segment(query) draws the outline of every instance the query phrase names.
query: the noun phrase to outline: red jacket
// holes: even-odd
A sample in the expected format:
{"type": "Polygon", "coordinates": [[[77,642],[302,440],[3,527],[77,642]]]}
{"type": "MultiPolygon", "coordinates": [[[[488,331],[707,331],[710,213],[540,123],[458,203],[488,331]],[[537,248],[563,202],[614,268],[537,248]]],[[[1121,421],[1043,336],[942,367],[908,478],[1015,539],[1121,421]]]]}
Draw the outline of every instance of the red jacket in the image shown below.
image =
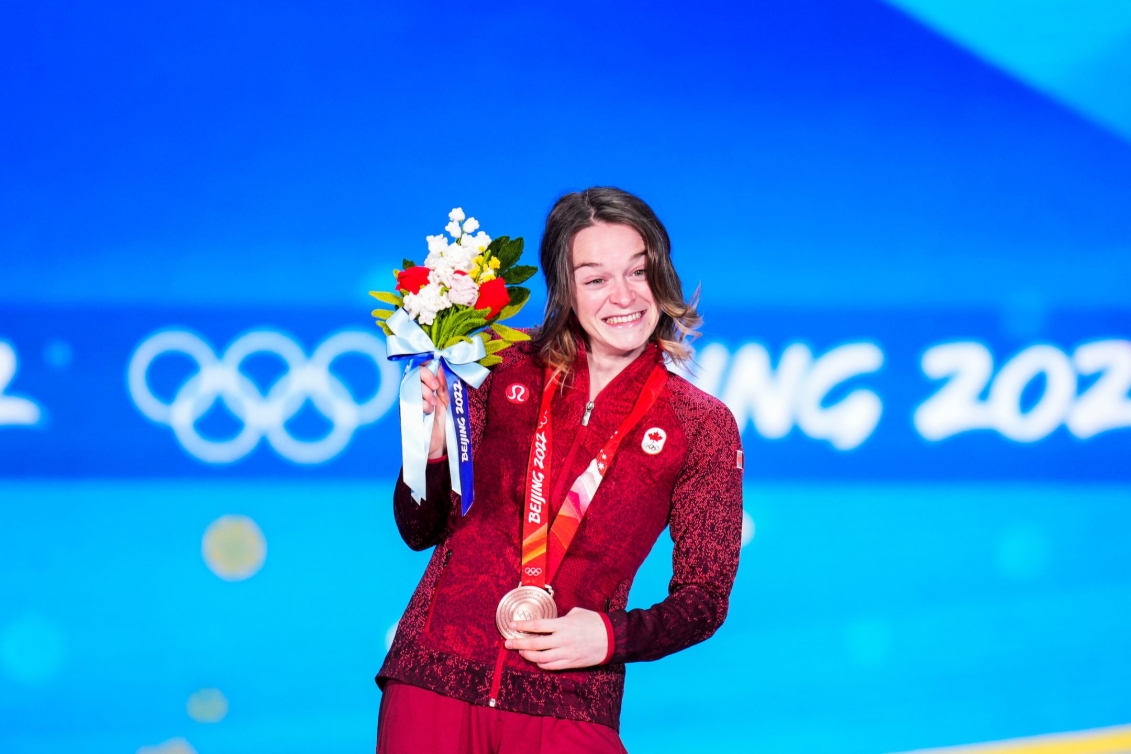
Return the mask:
{"type": "MultiPolygon", "coordinates": [[[[401,479],[394,494],[395,519],[403,539],[416,551],[435,545],[433,556],[399,624],[396,636],[376,681],[393,678],[475,704],[525,713],[596,722],[618,729],[626,662],[657,659],[709,638],[723,622],[739,558],[742,514],[741,443],[735,420],[725,405],[673,373],[653,408],[627,433],[552,583],[560,615],[577,606],[603,613],[612,644],[606,664],[584,669],[544,671],[504,646],[495,625],[495,609],[502,596],[518,585],[525,468],[539,408],[544,373],[527,342],[504,350],[505,359],[471,396],[476,499],[466,518],[460,515],[458,497],[450,492],[447,461],[429,464],[426,499],[417,505],[401,479]],[[634,576],[664,528],[669,526],[674,545],[669,597],[648,609],[624,610],[634,576]],[[667,435],[661,450],[653,455],[641,448],[646,431],[658,427],[667,435]]],[[[587,426],[580,423],[588,398],[588,370],[584,352],[578,357],[572,378],[553,403],[551,478],[554,502],[561,499],[630,410],[653,366],[663,360],[660,348],[652,343],[598,395],[587,426]]]]}

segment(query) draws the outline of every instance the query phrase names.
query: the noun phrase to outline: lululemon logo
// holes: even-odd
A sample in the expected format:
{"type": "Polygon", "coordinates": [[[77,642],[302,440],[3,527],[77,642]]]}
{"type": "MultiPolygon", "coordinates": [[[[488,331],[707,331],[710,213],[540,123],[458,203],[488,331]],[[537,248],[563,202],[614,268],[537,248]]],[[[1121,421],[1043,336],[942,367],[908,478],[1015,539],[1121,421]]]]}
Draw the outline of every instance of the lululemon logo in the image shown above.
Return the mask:
{"type": "Polygon", "coordinates": [[[641,447],[647,453],[654,455],[662,451],[666,438],[666,432],[662,429],[658,427],[653,427],[645,432],[641,447]]]}
{"type": "Polygon", "coordinates": [[[526,402],[528,392],[526,386],[520,383],[514,383],[509,385],[506,391],[506,398],[511,402],[517,404],[521,404],[526,402]]]}

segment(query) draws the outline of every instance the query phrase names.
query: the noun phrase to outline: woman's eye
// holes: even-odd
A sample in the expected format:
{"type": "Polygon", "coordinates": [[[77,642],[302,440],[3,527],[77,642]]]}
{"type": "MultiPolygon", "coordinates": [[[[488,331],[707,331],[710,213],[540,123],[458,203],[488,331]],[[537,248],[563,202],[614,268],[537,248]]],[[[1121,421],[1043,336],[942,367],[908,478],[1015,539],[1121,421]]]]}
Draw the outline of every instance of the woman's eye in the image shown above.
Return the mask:
{"type": "Polygon", "coordinates": [[[640,268],[632,273],[632,275],[638,277],[642,277],[646,275],[646,268],[640,268]]]}
{"type": "Polygon", "coordinates": [[[595,278],[589,280],[584,283],[584,285],[589,286],[601,283],[605,280],[601,278],[595,278]]]}

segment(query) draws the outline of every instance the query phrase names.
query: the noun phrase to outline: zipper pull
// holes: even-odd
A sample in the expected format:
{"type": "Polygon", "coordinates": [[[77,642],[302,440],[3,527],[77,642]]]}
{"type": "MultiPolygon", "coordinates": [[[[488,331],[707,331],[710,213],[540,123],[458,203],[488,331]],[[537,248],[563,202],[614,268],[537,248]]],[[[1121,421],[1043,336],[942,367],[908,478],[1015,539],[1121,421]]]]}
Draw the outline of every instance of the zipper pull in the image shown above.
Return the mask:
{"type": "Polygon", "coordinates": [[[595,405],[595,401],[590,400],[587,404],[581,421],[581,426],[587,426],[589,419],[595,405]]]}

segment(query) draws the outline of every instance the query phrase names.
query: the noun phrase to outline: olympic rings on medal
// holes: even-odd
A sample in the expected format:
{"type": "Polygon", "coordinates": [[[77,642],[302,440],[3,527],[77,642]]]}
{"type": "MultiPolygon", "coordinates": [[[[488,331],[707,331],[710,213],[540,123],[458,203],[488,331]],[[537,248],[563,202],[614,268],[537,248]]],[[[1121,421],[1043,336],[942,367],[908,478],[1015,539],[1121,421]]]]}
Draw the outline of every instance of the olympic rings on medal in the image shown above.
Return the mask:
{"type": "Polygon", "coordinates": [[[528,576],[536,576],[542,573],[542,569],[539,567],[524,567],[524,573],[528,576]]]}
{"type": "Polygon", "coordinates": [[[128,366],[128,388],[139,411],[154,422],[170,426],[185,451],[208,463],[233,463],[250,453],[264,436],[279,455],[298,464],[317,464],[333,458],[347,446],[357,428],[380,418],[397,400],[400,370],[386,359],[385,344],[374,334],[358,330],[342,330],[323,340],[308,360],[302,348],[285,334],[271,330],[255,330],[242,335],[218,358],[210,345],[194,333],[182,330],[166,330],[152,335],[137,347],[128,366]],[[169,404],[162,401],[151,392],[147,378],[151,363],[161,355],[176,353],[186,355],[197,363],[199,371],[182,384],[169,404]],[[380,374],[377,394],[359,404],[329,366],[335,359],[350,352],[369,357],[380,374]],[[288,371],[272,385],[265,396],[240,368],[244,360],[257,352],[278,355],[287,365],[288,371]],[[218,398],[244,426],[234,438],[218,441],[204,438],[194,424],[211,409],[218,398]],[[332,423],[332,430],[322,439],[309,441],[292,438],[285,426],[307,400],[332,423]]]}

